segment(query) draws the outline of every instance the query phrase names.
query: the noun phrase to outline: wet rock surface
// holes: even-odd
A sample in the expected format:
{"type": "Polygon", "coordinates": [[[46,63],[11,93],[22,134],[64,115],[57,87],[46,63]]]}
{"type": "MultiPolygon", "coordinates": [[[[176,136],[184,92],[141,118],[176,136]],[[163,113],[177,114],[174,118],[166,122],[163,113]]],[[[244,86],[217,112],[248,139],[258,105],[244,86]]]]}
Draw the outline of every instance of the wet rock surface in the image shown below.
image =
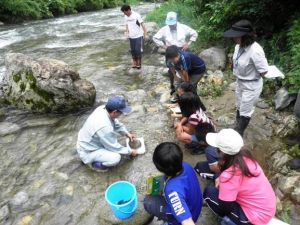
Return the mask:
{"type": "Polygon", "coordinates": [[[35,60],[26,55],[18,53],[10,53],[6,55],[6,73],[4,77],[4,83],[3,88],[6,101],[19,108],[28,109],[37,112],[69,112],[77,110],[81,108],[88,107],[93,105],[96,93],[94,85],[86,80],[80,79],[79,74],[62,61],[51,59],[43,58],[35,60]]]}

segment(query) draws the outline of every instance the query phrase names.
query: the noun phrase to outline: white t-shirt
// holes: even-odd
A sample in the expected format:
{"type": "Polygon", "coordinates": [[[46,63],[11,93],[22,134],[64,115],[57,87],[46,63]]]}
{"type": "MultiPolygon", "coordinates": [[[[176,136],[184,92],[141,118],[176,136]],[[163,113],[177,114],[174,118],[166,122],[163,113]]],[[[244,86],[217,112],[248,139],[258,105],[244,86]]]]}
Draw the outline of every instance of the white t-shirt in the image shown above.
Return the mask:
{"type": "Polygon", "coordinates": [[[132,12],[130,16],[129,17],[125,15],[125,22],[128,27],[129,34],[129,38],[133,38],[131,39],[142,37],[143,35],[143,33],[141,25],[143,22],[143,18],[142,20],[141,15],[133,11],[130,12],[132,12]]]}
{"type": "Polygon", "coordinates": [[[268,64],[263,48],[256,42],[246,48],[242,48],[238,45],[235,46],[235,50],[233,56],[233,73],[238,79],[245,80],[256,80],[261,78],[260,74],[268,71],[268,64]]]}

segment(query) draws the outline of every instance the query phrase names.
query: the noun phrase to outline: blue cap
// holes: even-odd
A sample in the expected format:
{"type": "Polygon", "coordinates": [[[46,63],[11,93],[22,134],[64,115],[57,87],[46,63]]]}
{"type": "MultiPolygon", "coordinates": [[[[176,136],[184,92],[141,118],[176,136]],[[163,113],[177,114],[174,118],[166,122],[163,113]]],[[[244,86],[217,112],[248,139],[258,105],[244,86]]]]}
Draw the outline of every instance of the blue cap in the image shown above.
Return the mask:
{"type": "Polygon", "coordinates": [[[132,110],[132,108],[127,105],[126,102],[125,98],[122,96],[110,96],[106,104],[106,108],[112,111],[115,110],[121,111],[123,113],[130,113],[132,110]]]}
{"type": "Polygon", "coordinates": [[[167,24],[165,25],[175,25],[177,22],[177,14],[174,12],[168,12],[165,23],[167,24]]]}

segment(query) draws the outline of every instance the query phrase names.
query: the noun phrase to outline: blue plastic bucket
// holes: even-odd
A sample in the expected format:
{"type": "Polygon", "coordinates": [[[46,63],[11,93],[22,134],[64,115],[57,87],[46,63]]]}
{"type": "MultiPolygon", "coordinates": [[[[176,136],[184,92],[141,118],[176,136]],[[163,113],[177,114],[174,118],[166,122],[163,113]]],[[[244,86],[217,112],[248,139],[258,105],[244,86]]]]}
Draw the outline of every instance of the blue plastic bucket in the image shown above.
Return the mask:
{"type": "Polygon", "coordinates": [[[134,185],[129,182],[125,181],[119,181],[112,184],[106,189],[105,196],[106,201],[107,201],[111,208],[115,217],[119,219],[124,220],[130,218],[134,213],[138,206],[138,201],[136,189],[134,185]]]}

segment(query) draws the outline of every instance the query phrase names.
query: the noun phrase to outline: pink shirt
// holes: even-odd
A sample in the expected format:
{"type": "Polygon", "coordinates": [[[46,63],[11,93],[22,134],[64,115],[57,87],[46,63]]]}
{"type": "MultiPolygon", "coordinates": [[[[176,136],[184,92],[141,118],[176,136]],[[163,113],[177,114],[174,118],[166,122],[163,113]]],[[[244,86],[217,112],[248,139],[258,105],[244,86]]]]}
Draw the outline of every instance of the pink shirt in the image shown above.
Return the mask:
{"type": "Polygon", "coordinates": [[[235,173],[233,167],[231,167],[226,170],[222,172],[219,178],[220,183],[219,186],[219,199],[226,201],[235,201],[240,204],[240,205],[250,222],[255,225],[264,225],[268,223],[275,214],[276,210],[276,197],[271,185],[268,180],[259,164],[252,162],[249,158],[244,158],[245,161],[251,173],[259,176],[255,177],[246,177],[241,175],[241,172],[237,167],[235,173]]]}

